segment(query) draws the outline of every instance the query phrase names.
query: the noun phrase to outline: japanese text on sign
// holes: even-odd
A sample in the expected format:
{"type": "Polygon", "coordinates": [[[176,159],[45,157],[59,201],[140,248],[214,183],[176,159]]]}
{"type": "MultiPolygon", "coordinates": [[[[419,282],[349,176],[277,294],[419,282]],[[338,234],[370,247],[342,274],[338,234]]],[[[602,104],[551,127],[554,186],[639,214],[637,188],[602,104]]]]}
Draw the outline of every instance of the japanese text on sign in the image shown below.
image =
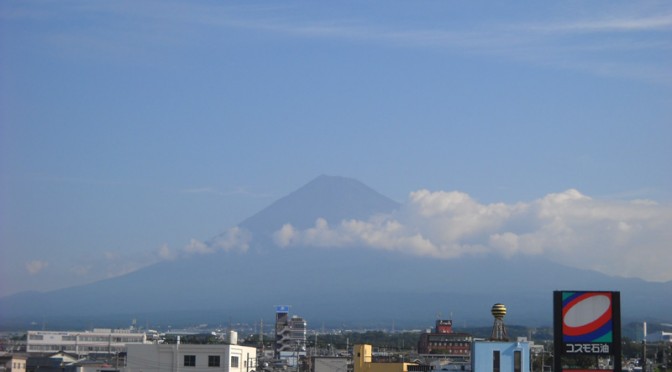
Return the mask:
{"type": "Polygon", "coordinates": [[[569,354],[610,354],[610,345],[605,343],[569,343],[565,345],[565,352],[569,354]]]}

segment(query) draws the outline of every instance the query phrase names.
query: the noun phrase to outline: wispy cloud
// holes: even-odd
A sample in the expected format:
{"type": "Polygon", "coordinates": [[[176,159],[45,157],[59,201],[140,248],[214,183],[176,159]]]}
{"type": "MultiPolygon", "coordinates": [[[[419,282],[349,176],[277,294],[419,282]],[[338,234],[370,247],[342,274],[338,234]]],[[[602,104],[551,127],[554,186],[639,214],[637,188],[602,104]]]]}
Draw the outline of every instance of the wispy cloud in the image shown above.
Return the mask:
{"type": "Polygon", "coordinates": [[[362,43],[380,44],[408,48],[428,48],[461,54],[478,54],[495,56],[512,60],[559,69],[569,69],[604,77],[613,77],[660,83],[672,83],[672,74],[667,62],[672,45],[672,11],[666,10],[664,14],[648,15],[615,15],[607,17],[601,13],[578,20],[570,19],[540,23],[525,23],[472,24],[456,28],[445,27],[419,28],[403,28],[396,25],[364,20],[293,21],[285,22],[277,20],[261,21],[250,20],[231,23],[227,23],[227,27],[237,27],[307,38],[320,39],[327,38],[362,43]],[[632,59],[633,53],[649,52],[649,57],[645,60],[632,59]]]}
{"type": "Polygon", "coordinates": [[[552,194],[537,200],[512,204],[499,203],[481,204],[465,193],[421,190],[412,193],[399,213],[370,220],[347,220],[330,227],[324,219],[318,219],[312,229],[300,230],[287,224],[275,233],[275,242],[282,247],[301,246],[330,247],[359,246],[448,259],[471,255],[496,254],[506,257],[517,255],[542,255],[554,261],[576,267],[596,270],[612,275],[631,276],[654,280],[672,280],[672,275],[666,267],[672,258],[668,243],[672,237],[672,207],[642,200],[626,201],[595,200],[574,189],[552,194]]]}
{"type": "Polygon", "coordinates": [[[29,262],[28,261],[25,265],[27,272],[31,275],[35,275],[39,273],[47,267],[50,265],[47,261],[39,260],[34,260],[29,262]]]}
{"type": "Polygon", "coordinates": [[[190,243],[184,248],[184,252],[188,255],[195,254],[207,254],[214,253],[218,251],[229,252],[235,251],[242,252],[246,252],[249,248],[249,244],[251,240],[251,234],[246,230],[239,227],[234,227],[229,229],[212,240],[206,243],[197,239],[191,239],[190,243]]]}
{"type": "Polygon", "coordinates": [[[210,187],[198,187],[196,188],[191,188],[185,189],[181,191],[182,193],[193,194],[214,194],[218,195],[222,193],[214,188],[210,187]]]}
{"type": "MultiPolygon", "coordinates": [[[[640,10],[633,5],[621,10],[617,4],[608,8],[588,6],[562,16],[529,22],[520,16],[516,21],[495,23],[460,22],[458,27],[452,23],[407,26],[403,23],[360,13],[338,18],[323,14],[317,17],[303,17],[294,8],[277,6],[234,6],[219,4],[187,3],[166,1],[145,3],[139,6],[114,3],[90,3],[86,2],[71,4],[78,19],[99,19],[102,13],[106,15],[106,23],[91,22],[95,29],[70,28],[45,34],[57,51],[68,51],[89,58],[97,53],[113,58],[132,58],[135,63],[147,63],[153,53],[160,53],[165,48],[181,47],[202,36],[197,30],[208,30],[207,35],[225,35],[227,30],[242,30],[286,38],[325,39],[409,48],[430,48],[455,53],[477,53],[560,69],[571,69],[594,75],[632,79],[660,83],[672,83],[669,70],[669,51],[672,46],[672,10],[665,3],[655,7],[642,5],[640,10]],[[646,63],[631,60],[629,52],[647,50],[651,55],[646,63]],[[605,45],[613,49],[605,53],[605,45]],[[622,54],[613,54],[618,49],[622,54]]],[[[11,16],[12,21],[28,12],[15,11],[11,16]]],[[[39,10],[39,17],[44,18],[44,10],[39,10]]]]}
{"type": "Polygon", "coordinates": [[[435,27],[427,29],[401,28],[396,25],[364,21],[298,21],[285,22],[276,20],[264,21],[249,20],[227,23],[226,27],[237,27],[307,38],[322,39],[326,38],[410,48],[430,48],[456,53],[492,55],[517,61],[559,69],[569,69],[600,76],[622,78],[659,83],[672,83],[672,79],[668,62],[669,52],[672,48],[672,11],[662,15],[648,16],[631,15],[605,18],[601,14],[589,19],[576,20],[568,19],[558,22],[539,24],[516,23],[512,24],[479,24],[458,28],[435,27]],[[646,51],[654,56],[644,61],[631,59],[632,53],[646,51]],[[645,31],[654,33],[642,36],[645,31]]]}
{"type": "Polygon", "coordinates": [[[79,277],[85,277],[91,275],[92,265],[77,265],[72,267],[71,267],[69,271],[79,277]]]}
{"type": "Polygon", "coordinates": [[[233,189],[229,190],[220,190],[214,187],[207,186],[201,187],[187,188],[180,191],[181,193],[190,194],[203,194],[207,195],[228,196],[242,196],[258,198],[265,198],[270,197],[270,194],[253,192],[245,188],[241,187],[237,187],[233,189]]]}
{"type": "Polygon", "coordinates": [[[160,262],[174,260],[179,256],[179,252],[170,249],[167,244],[163,244],[159,248],[151,250],[130,252],[122,250],[108,250],[95,255],[81,258],[71,263],[71,265],[67,270],[76,276],[79,280],[88,282],[115,277],[127,274],[160,262]]]}
{"type": "Polygon", "coordinates": [[[559,32],[572,32],[583,33],[606,32],[656,31],[665,31],[672,30],[672,13],[665,14],[636,16],[613,16],[607,17],[601,16],[588,20],[574,21],[570,21],[559,23],[548,22],[541,24],[528,25],[522,29],[528,29],[536,31],[559,32]]]}
{"type": "MultiPolygon", "coordinates": [[[[82,258],[71,263],[69,267],[65,269],[80,281],[89,282],[121,276],[164,261],[170,261],[195,255],[208,254],[218,252],[233,252],[244,253],[248,250],[251,237],[250,232],[234,226],[212,240],[206,242],[196,239],[191,239],[187,245],[182,248],[172,249],[166,244],[162,244],[159,248],[142,251],[109,250],[92,256],[82,258]]],[[[35,275],[50,265],[45,261],[36,260],[26,263],[26,269],[31,275],[35,275]]]]}
{"type": "Polygon", "coordinates": [[[120,186],[132,186],[137,185],[132,182],[108,179],[100,179],[80,177],[73,177],[60,175],[40,174],[34,174],[30,176],[37,181],[58,183],[75,184],[89,185],[96,186],[111,186],[115,187],[120,186]]]}
{"type": "Polygon", "coordinates": [[[163,244],[159,249],[157,253],[159,258],[162,260],[171,261],[177,258],[177,253],[170,249],[168,245],[167,244],[163,244]]]}
{"type": "Polygon", "coordinates": [[[201,241],[197,239],[191,239],[190,243],[183,249],[189,254],[207,254],[215,252],[214,248],[201,241]]]}

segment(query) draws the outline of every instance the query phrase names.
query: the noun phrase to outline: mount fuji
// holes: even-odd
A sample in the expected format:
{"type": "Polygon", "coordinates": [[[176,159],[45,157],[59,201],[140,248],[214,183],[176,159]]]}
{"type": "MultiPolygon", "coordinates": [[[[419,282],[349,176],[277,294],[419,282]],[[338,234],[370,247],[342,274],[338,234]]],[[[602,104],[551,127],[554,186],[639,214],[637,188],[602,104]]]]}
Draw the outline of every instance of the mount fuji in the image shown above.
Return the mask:
{"type": "Polygon", "coordinates": [[[111,326],[136,318],[151,324],[212,323],[228,321],[253,322],[272,316],[274,305],[292,304],[292,311],[315,323],[373,327],[388,326],[393,322],[399,326],[425,326],[432,323],[437,313],[451,314],[457,324],[487,324],[491,322],[490,307],[497,302],[505,303],[509,310],[506,322],[534,326],[550,326],[552,319],[552,291],[561,289],[612,290],[621,291],[623,320],[664,319],[672,308],[672,282],[662,283],[608,276],[597,272],[568,267],[536,257],[524,256],[507,259],[487,255],[445,259],[353,246],[343,247],[279,246],[275,234],[287,224],[297,229],[311,229],[318,219],[335,226],[345,220],[363,220],[373,216],[393,214],[402,206],[356,180],[344,177],[320,176],[243,221],[232,230],[244,238],[243,248],[231,243],[231,232],[224,233],[204,243],[198,254],[183,255],[173,260],[166,260],[125,275],[85,285],[43,293],[26,292],[0,298],[0,329],[26,329],[30,323],[47,321],[53,327],[80,327],[104,323],[111,326]]]}

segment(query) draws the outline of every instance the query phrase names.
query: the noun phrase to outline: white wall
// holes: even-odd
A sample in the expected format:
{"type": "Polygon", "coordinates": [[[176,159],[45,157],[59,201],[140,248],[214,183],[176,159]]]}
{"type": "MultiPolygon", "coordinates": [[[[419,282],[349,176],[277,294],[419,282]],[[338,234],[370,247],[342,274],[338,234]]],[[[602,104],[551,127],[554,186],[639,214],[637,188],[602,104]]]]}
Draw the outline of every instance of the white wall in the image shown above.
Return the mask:
{"type": "Polygon", "coordinates": [[[181,371],[196,372],[205,371],[248,372],[255,370],[256,348],[236,345],[226,345],[153,344],[149,345],[128,345],[126,367],[125,372],[181,371]],[[195,366],[184,366],[184,355],[195,355],[195,366]],[[219,367],[209,367],[209,356],[219,356],[220,363],[219,367]],[[231,367],[230,363],[233,356],[238,357],[238,367],[231,367]]]}

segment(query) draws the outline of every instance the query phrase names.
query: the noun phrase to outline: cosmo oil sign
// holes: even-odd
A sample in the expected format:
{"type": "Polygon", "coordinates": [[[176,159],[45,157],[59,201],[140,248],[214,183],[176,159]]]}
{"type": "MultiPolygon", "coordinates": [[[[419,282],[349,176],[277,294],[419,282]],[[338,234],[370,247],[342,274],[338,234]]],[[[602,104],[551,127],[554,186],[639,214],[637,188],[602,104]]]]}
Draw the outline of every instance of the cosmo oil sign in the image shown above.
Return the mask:
{"type": "Polygon", "coordinates": [[[620,371],[620,340],[621,336],[620,321],[620,293],[603,291],[555,291],[554,296],[554,331],[556,356],[586,356],[590,355],[607,357],[611,356],[619,359],[618,367],[620,371]]]}

